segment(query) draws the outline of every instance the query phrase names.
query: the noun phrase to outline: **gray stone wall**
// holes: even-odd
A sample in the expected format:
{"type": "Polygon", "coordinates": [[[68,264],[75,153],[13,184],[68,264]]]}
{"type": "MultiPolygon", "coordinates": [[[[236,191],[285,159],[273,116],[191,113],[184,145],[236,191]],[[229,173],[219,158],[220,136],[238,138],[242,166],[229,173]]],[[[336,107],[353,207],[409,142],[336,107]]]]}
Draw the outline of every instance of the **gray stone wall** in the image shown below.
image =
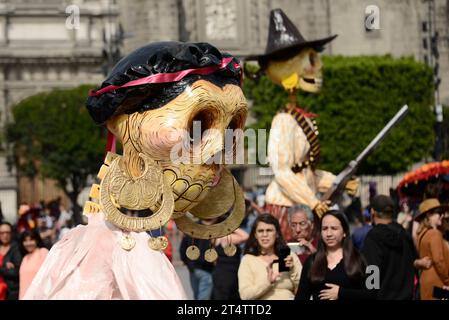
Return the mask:
{"type": "Polygon", "coordinates": [[[180,39],[179,32],[179,22],[180,10],[178,1],[174,0],[166,0],[162,1],[154,0],[119,0],[118,4],[120,8],[120,21],[123,26],[125,31],[124,52],[128,53],[137,48],[147,43],[155,41],[164,41],[171,40],[175,41],[180,39]]]}

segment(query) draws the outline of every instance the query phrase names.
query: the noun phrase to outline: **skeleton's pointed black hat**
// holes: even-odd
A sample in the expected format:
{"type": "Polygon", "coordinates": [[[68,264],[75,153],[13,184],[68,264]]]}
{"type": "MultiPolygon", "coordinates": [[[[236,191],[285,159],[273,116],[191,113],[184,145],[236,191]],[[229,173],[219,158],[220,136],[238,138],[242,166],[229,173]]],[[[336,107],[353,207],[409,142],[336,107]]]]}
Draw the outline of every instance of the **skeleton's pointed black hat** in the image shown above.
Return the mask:
{"type": "Polygon", "coordinates": [[[338,35],[335,35],[321,39],[309,41],[305,40],[299,30],[281,9],[275,9],[271,11],[270,16],[269,33],[265,53],[261,55],[252,55],[247,57],[246,60],[259,60],[260,64],[272,59],[275,60],[281,60],[289,58],[293,54],[298,52],[305,47],[310,47],[320,51],[322,50],[324,45],[333,40],[338,35]]]}

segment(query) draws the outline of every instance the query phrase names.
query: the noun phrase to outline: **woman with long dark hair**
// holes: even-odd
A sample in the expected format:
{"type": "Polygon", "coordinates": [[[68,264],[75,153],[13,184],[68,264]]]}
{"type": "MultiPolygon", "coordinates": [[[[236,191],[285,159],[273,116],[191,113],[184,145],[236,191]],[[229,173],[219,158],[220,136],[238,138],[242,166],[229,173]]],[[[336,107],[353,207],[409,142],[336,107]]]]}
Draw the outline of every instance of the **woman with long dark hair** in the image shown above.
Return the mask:
{"type": "Polygon", "coordinates": [[[279,221],[270,214],[261,214],[256,219],[254,223],[245,247],[244,255],[241,261],[238,272],[239,292],[242,300],[258,299],[261,300],[282,300],[293,299],[297,288],[301,272],[302,266],[295,253],[284,256],[285,248],[288,248],[281,232],[279,221]],[[277,266],[284,263],[289,271],[283,271],[277,266]]]}
{"type": "Polygon", "coordinates": [[[24,295],[48,254],[48,249],[46,249],[37,229],[23,231],[21,235],[20,242],[20,249],[24,258],[23,259],[20,268],[20,277],[19,298],[22,299],[24,295]]]}
{"type": "Polygon", "coordinates": [[[295,300],[310,300],[311,296],[315,300],[345,300],[374,298],[366,288],[365,281],[365,264],[362,258],[353,246],[350,234],[349,224],[344,214],[338,211],[330,211],[323,216],[320,225],[320,234],[317,252],[309,257],[305,262],[299,285],[295,300]]]}

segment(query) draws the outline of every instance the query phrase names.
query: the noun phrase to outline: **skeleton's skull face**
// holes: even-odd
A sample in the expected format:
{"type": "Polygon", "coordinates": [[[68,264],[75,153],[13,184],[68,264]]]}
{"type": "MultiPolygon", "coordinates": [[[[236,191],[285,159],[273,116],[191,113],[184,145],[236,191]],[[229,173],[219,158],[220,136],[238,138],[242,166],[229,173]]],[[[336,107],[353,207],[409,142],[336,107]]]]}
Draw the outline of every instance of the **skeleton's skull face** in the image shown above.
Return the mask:
{"type": "Polygon", "coordinates": [[[322,61],[318,52],[311,48],[305,48],[298,53],[298,54],[287,60],[279,61],[273,60],[268,62],[266,73],[269,78],[275,83],[285,87],[285,80],[290,78],[294,82],[291,87],[299,88],[308,92],[317,92],[320,90],[322,83],[322,61]]]}
{"type": "Polygon", "coordinates": [[[142,167],[138,153],[143,153],[155,160],[162,166],[166,178],[171,185],[175,196],[175,216],[192,208],[205,197],[207,190],[215,183],[221,168],[220,164],[206,164],[209,159],[224,149],[224,133],[226,128],[237,129],[242,129],[246,120],[247,110],[246,100],[239,86],[228,84],[221,88],[205,80],[199,80],[188,86],[184,92],[161,108],[153,110],[118,116],[108,122],[108,128],[122,141],[124,148],[124,159],[130,175],[138,176],[142,167]],[[188,154],[183,153],[184,163],[172,162],[179,159],[182,145],[188,154]],[[193,134],[199,128],[193,128],[194,122],[201,125],[199,137],[193,134]],[[187,159],[191,163],[185,163],[187,159]]]}

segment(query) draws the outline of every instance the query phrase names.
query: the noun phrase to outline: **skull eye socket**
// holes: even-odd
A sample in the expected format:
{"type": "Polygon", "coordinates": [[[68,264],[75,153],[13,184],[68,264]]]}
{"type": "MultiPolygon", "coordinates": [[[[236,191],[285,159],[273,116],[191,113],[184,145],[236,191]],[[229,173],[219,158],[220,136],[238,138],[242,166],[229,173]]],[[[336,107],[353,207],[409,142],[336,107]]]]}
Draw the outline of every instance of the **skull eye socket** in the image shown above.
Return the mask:
{"type": "Polygon", "coordinates": [[[189,132],[190,140],[192,144],[196,144],[201,143],[202,138],[205,131],[212,128],[214,126],[215,122],[218,117],[218,111],[213,108],[205,108],[197,113],[190,122],[189,128],[189,132]]]}
{"type": "Polygon", "coordinates": [[[317,58],[315,53],[314,52],[310,52],[309,55],[309,61],[312,67],[315,66],[316,62],[317,62],[317,58]]]}

